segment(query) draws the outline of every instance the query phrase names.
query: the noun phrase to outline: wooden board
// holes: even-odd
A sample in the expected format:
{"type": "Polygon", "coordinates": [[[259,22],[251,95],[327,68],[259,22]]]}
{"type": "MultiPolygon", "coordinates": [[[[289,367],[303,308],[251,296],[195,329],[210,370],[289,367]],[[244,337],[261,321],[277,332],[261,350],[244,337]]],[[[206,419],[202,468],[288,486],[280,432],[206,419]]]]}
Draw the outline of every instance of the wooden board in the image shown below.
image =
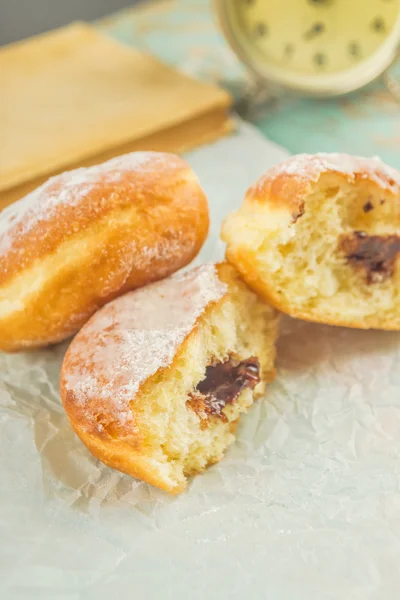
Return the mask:
{"type": "Polygon", "coordinates": [[[50,174],[74,166],[97,162],[100,158],[109,157],[132,148],[142,148],[141,139],[145,148],[169,150],[186,149],[218,135],[231,126],[227,114],[231,97],[224,91],[212,85],[200,83],[163,64],[152,57],[107,38],[86,24],[74,24],[65,28],[7,47],[0,51],[0,71],[2,75],[2,87],[0,107],[1,153],[0,158],[0,191],[6,204],[20,194],[17,189],[25,191],[50,174]]]}

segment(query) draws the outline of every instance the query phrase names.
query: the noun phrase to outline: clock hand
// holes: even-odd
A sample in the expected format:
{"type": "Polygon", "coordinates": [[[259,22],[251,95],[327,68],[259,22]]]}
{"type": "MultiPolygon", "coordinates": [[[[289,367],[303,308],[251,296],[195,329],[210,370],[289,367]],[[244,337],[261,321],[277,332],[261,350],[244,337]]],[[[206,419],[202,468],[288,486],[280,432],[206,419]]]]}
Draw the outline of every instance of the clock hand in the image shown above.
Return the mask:
{"type": "Polygon", "coordinates": [[[332,3],[332,0],[307,0],[313,5],[326,6],[332,3]]]}
{"type": "Polygon", "coordinates": [[[308,31],[304,33],[304,38],[308,40],[310,40],[321,34],[325,31],[325,26],[323,22],[317,22],[312,25],[312,26],[308,31]]]}

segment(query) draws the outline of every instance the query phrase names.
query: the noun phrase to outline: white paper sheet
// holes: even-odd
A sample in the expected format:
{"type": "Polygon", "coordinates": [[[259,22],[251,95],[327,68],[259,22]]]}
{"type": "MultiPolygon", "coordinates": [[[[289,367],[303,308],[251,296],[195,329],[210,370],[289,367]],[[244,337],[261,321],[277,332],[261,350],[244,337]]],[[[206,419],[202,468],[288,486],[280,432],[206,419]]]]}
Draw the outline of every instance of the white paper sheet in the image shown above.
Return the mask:
{"type": "MultiPolygon", "coordinates": [[[[238,440],[221,463],[194,479],[187,492],[175,498],[103,466],[89,454],[70,428],[59,399],[58,378],[60,365],[67,343],[50,350],[12,356],[0,355],[0,599],[105,600],[117,598],[153,599],[318,600],[397,600],[400,594],[400,334],[358,331],[320,326],[284,319],[278,351],[278,377],[268,390],[266,398],[255,405],[241,423],[238,440]]],[[[236,135],[190,154],[189,161],[201,179],[211,204],[212,232],[197,262],[222,258],[224,249],[218,237],[222,217],[240,204],[246,187],[271,165],[285,158],[286,152],[263,139],[252,127],[242,125],[236,135]]]]}

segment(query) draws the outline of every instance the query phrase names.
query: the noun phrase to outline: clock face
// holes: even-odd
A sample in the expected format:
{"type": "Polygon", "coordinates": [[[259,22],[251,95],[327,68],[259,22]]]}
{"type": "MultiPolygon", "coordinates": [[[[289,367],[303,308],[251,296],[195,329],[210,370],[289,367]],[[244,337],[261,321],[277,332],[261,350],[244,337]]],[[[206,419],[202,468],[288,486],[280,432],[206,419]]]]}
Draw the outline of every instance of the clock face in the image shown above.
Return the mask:
{"type": "Polygon", "coordinates": [[[255,65],[267,65],[275,69],[307,77],[325,75],[333,75],[354,68],[373,56],[393,32],[400,13],[400,0],[226,0],[225,8],[230,30],[243,55],[255,65]]]}

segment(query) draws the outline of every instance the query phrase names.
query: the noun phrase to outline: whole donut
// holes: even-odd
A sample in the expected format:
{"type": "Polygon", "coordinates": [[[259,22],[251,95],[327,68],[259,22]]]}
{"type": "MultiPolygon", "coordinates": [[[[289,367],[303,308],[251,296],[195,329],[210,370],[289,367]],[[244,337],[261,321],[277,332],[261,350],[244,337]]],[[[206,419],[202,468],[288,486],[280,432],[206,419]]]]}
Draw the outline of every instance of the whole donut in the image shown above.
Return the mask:
{"type": "Polygon", "coordinates": [[[0,214],[0,349],[12,351],[45,346],[66,339],[77,331],[96,310],[118,295],[165,277],[186,265],[197,255],[207,235],[209,223],[207,201],[194,173],[184,160],[173,154],[153,152],[134,152],[92,167],[73,170],[54,177],[0,214]]]}

